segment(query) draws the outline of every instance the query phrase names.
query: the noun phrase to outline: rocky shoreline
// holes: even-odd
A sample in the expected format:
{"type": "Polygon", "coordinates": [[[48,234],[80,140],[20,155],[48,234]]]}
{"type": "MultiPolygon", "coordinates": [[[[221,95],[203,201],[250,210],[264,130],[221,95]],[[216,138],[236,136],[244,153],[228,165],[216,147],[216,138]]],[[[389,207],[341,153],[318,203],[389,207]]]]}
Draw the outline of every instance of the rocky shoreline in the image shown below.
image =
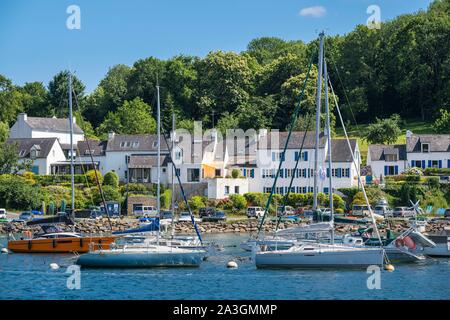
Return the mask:
{"type": "MultiPolygon", "coordinates": [[[[198,226],[201,233],[249,233],[256,232],[259,225],[258,221],[253,220],[240,220],[233,222],[199,222],[198,226]]],[[[107,219],[94,220],[84,219],[77,222],[75,226],[62,226],[63,231],[74,231],[86,234],[106,234],[110,232],[109,224],[107,219]]],[[[30,227],[26,226],[24,222],[14,222],[12,223],[4,223],[0,224],[0,234],[5,234],[9,231],[13,233],[22,233],[23,231],[30,230],[34,233],[40,231],[40,227],[36,226],[30,227]]],[[[139,221],[132,219],[111,219],[112,231],[120,231],[138,227],[139,221]]],[[[442,232],[445,226],[450,228],[450,221],[441,221],[437,222],[429,222],[425,231],[432,234],[438,234],[442,232]]],[[[194,234],[195,232],[190,222],[177,222],[175,225],[175,232],[181,234],[194,234]]],[[[344,234],[354,232],[362,226],[355,225],[336,223],[336,234],[344,234]]],[[[391,230],[396,233],[400,233],[408,228],[408,223],[404,221],[397,221],[391,226],[391,230]]],[[[303,225],[303,222],[292,222],[288,221],[280,223],[279,229],[303,225]]],[[[274,230],[276,222],[268,221],[263,226],[263,232],[270,232],[274,230]]],[[[384,235],[385,229],[381,227],[380,232],[384,235]]]]}

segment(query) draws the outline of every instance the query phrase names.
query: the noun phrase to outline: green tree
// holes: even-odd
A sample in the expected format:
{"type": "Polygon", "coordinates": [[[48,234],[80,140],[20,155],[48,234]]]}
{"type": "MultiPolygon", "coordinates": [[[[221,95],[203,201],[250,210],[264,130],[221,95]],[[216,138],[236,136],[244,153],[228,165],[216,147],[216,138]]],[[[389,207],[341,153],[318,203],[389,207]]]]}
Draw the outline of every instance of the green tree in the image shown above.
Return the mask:
{"type": "Polygon", "coordinates": [[[29,184],[26,179],[16,175],[4,174],[0,176],[0,206],[8,209],[25,210],[34,209],[40,207],[42,200],[40,190],[36,187],[29,184]]]}
{"type": "Polygon", "coordinates": [[[9,126],[5,123],[1,121],[0,122],[0,144],[3,144],[7,139],[9,135],[9,126]]]}
{"type": "Polygon", "coordinates": [[[10,125],[15,121],[18,113],[23,111],[24,107],[23,106],[23,93],[17,87],[13,85],[11,81],[4,76],[0,75],[0,121],[10,125]]]}
{"type": "Polygon", "coordinates": [[[156,121],[151,115],[151,107],[145,103],[141,98],[136,98],[131,101],[126,101],[122,106],[118,108],[116,112],[109,112],[104,122],[99,126],[98,130],[99,134],[106,134],[111,131],[121,134],[133,134],[156,133],[156,121]]]}
{"type": "MultiPolygon", "coordinates": [[[[49,99],[53,111],[53,115],[60,117],[65,117],[69,114],[68,107],[68,88],[69,70],[58,72],[49,83],[48,87],[49,99]]],[[[83,102],[85,86],[76,76],[72,74],[72,81],[73,97],[74,109],[77,104],[81,107],[83,102]]]]}
{"type": "Polygon", "coordinates": [[[382,119],[377,118],[375,123],[369,125],[364,135],[364,139],[370,143],[375,144],[385,144],[383,143],[391,144],[396,142],[401,133],[399,125],[400,117],[397,115],[392,115],[390,118],[382,119]]]}
{"type": "Polygon", "coordinates": [[[27,159],[22,160],[24,161],[19,161],[19,156],[16,143],[0,143],[0,174],[4,174],[17,173],[22,170],[29,171],[32,161],[33,160],[27,159]]]}
{"type": "Polygon", "coordinates": [[[27,82],[21,89],[23,96],[23,111],[30,116],[39,117],[47,117],[51,112],[50,107],[49,94],[46,88],[42,82],[27,82]]]}
{"type": "Polygon", "coordinates": [[[437,133],[446,134],[450,133],[450,112],[444,109],[440,109],[439,111],[439,115],[434,122],[433,126],[433,130],[437,133]]]}

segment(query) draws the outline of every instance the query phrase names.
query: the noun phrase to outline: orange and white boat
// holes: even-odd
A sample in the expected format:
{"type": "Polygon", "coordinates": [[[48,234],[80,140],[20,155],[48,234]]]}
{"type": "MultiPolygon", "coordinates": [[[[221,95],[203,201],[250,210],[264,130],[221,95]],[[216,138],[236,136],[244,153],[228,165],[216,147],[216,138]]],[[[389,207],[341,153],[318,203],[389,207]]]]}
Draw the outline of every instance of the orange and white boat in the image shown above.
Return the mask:
{"type": "Polygon", "coordinates": [[[113,243],[117,237],[113,236],[84,236],[78,233],[72,232],[61,232],[49,233],[33,236],[28,232],[24,237],[18,240],[13,239],[8,241],[8,249],[13,252],[20,253],[85,253],[91,250],[108,249],[111,243],[113,243]]]}

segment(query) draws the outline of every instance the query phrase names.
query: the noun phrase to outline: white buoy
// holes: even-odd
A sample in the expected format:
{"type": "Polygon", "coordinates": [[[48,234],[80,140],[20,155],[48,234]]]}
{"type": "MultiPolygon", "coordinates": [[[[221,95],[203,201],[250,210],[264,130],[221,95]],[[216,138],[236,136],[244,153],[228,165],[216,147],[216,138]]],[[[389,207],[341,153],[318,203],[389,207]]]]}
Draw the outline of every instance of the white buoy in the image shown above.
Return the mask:
{"type": "Polygon", "coordinates": [[[8,249],[6,248],[2,248],[1,251],[1,253],[6,254],[8,253],[8,249]]]}
{"type": "Polygon", "coordinates": [[[238,264],[234,261],[229,261],[227,264],[227,268],[238,268],[238,264]]]}
{"type": "Polygon", "coordinates": [[[59,269],[59,265],[55,263],[50,263],[50,268],[54,270],[59,269]]]}
{"type": "Polygon", "coordinates": [[[393,272],[395,269],[393,265],[391,264],[386,264],[384,267],[385,270],[391,272],[393,272]]]}

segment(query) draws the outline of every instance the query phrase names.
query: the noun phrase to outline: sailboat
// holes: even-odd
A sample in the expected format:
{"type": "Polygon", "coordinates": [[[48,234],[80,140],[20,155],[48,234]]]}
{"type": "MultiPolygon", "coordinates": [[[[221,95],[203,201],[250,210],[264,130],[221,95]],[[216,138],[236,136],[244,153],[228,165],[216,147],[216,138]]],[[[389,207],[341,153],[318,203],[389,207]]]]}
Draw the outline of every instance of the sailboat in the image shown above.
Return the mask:
{"type": "MultiPolygon", "coordinates": [[[[324,56],[324,33],[320,33],[320,40],[319,61],[318,66],[319,71],[317,83],[316,112],[316,138],[314,172],[314,210],[318,209],[317,192],[318,194],[318,155],[321,107],[322,74],[325,80],[324,88],[325,90],[325,104],[327,120],[327,143],[329,159],[328,163],[329,175],[329,191],[331,214],[331,230],[330,243],[322,243],[318,241],[299,241],[286,250],[267,250],[265,246],[255,246],[253,252],[256,268],[263,268],[271,267],[282,268],[302,268],[317,267],[321,268],[350,267],[365,267],[371,265],[383,265],[385,260],[385,252],[382,246],[373,248],[343,244],[336,244],[334,241],[334,223],[332,177],[331,131],[330,124],[330,114],[328,102],[328,77],[326,63],[324,56]]],[[[342,123],[353,162],[357,166],[353,152],[351,148],[341,115],[337,106],[340,119],[342,123]]],[[[368,203],[367,196],[361,182],[361,178],[358,171],[358,177],[366,202],[368,203]]],[[[378,236],[379,235],[374,217],[370,209],[371,219],[378,236]]],[[[297,106],[296,114],[293,118],[294,121],[299,110],[297,106]]],[[[280,170],[282,164],[283,158],[278,166],[280,170]]],[[[284,152],[286,152],[286,148],[288,141],[286,141],[284,152]]],[[[276,176],[273,184],[276,185],[276,176]]],[[[272,188],[272,193],[275,188],[272,188]]]]}
{"type": "Polygon", "coordinates": [[[27,226],[39,225],[43,231],[33,235],[30,230],[20,239],[16,240],[12,234],[8,234],[8,250],[18,253],[73,253],[71,252],[83,253],[87,252],[92,248],[98,249],[107,247],[116,240],[116,236],[95,236],[85,235],[75,232],[63,232],[58,227],[59,224],[74,225],[73,216],[75,204],[74,169],[73,156],[74,152],[73,147],[73,124],[72,101],[72,75],[69,71],[68,81],[69,119],[70,134],[71,184],[71,213],[61,216],[54,216],[28,222],[27,226]]]}
{"type": "MultiPolygon", "coordinates": [[[[165,244],[163,246],[160,236],[160,224],[158,223],[156,238],[156,242],[147,239],[141,243],[127,244],[120,246],[116,244],[111,245],[111,249],[93,251],[82,255],[78,258],[76,263],[83,267],[132,268],[159,267],[198,267],[205,256],[206,252],[197,248],[184,248],[165,244]]],[[[160,216],[160,181],[161,165],[160,161],[161,149],[161,126],[159,85],[156,86],[157,96],[157,139],[158,143],[157,158],[157,204],[158,216],[160,216]]],[[[201,237],[194,220],[177,171],[171,155],[170,156],[172,165],[177,177],[184,200],[191,215],[191,219],[198,236],[199,241],[202,243],[201,237]]],[[[172,151],[166,140],[170,155],[172,151]]]]}

